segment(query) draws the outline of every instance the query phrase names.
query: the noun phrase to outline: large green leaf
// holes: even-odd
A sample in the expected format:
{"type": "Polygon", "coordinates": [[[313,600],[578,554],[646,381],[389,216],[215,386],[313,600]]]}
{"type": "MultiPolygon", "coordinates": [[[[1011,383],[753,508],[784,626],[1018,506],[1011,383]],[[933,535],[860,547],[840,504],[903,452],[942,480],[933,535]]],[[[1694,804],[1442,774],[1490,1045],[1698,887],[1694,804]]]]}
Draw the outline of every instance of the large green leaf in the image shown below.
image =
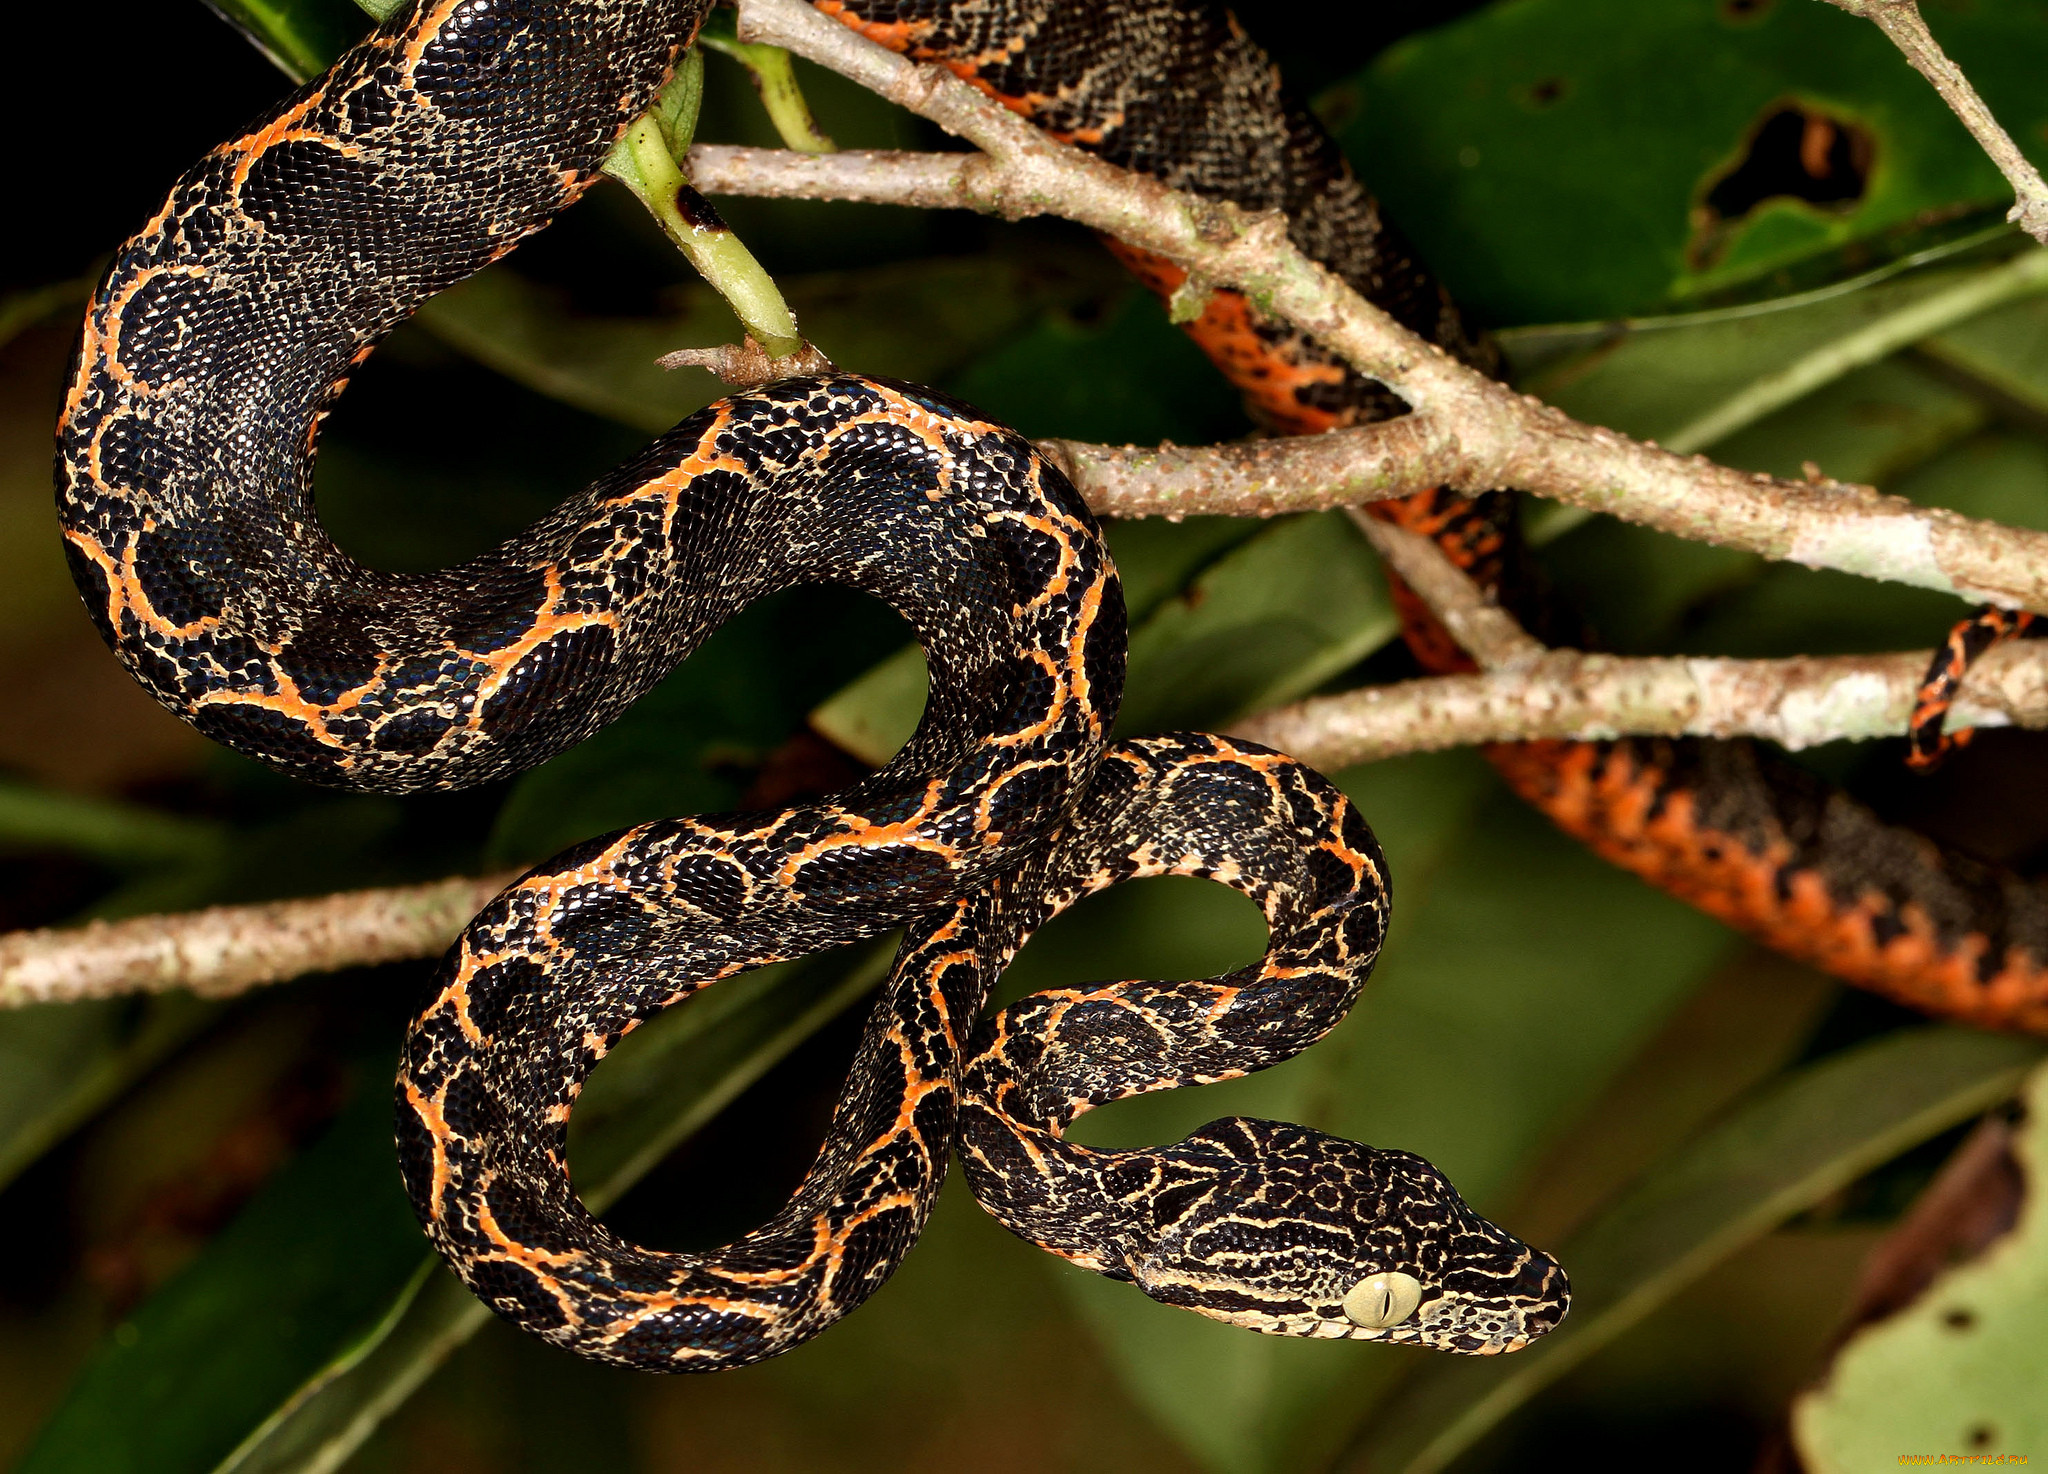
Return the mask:
{"type": "Polygon", "coordinates": [[[1604,329],[1535,329],[1506,335],[1506,346],[1522,370],[1520,385],[1573,414],[1687,454],[1717,444],[1768,415],[1923,338],[2007,316],[2008,304],[2048,292],[2048,252],[2030,250],[2014,260],[1914,272],[1848,292],[1831,292],[1751,308],[1643,321],[1604,329]],[[1561,344],[1584,342],[1576,352],[1559,353],[1561,344]]]}
{"type": "Polygon", "coordinates": [[[1893,483],[1889,489],[1923,505],[1950,507],[1973,516],[2048,531],[2048,444],[2038,437],[1994,429],[1962,441],[1893,483]]]}
{"type": "Polygon", "coordinates": [[[1562,1327],[1533,1348],[1495,1363],[1440,1363],[1408,1381],[1385,1415],[1375,1420],[1347,1467],[1413,1474],[1442,1469],[1514,1410],[1736,1249],[1903,1151],[2007,1097],[2042,1053],[2041,1043],[1938,1027],[1894,1034],[1816,1062],[1765,1090],[1687,1149],[1654,1167],[1628,1196],[1557,1250],[1573,1278],[1574,1308],[1562,1327]]]}
{"type": "Polygon", "coordinates": [[[0,1010],[0,1186],[8,1183],[58,1141],[93,1116],[217,1015],[219,1006],[181,995],[146,999],[113,999],[63,1005],[48,1004],[0,1010]]]}
{"type": "MultiPolygon", "coordinates": [[[[1902,249],[1962,222],[2002,213],[2011,191],[1931,89],[1872,24],[1811,0],[1734,5],[1717,0],[1522,0],[1410,39],[1323,100],[1349,155],[1457,297],[1493,323],[1568,321],[1637,314],[1734,290],[1756,297],[1902,249]],[[1788,104],[1863,130],[1872,150],[1861,197],[1820,206],[1779,194],[1729,221],[1712,222],[1702,208],[1711,188],[1741,162],[1760,123],[1788,104]]],[[[2036,0],[1982,0],[1930,10],[1930,19],[2013,136],[2040,158],[2048,112],[2037,81],[2048,64],[2048,11],[2036,0]]],[[[1801,165],[1788,154],[1779,164],[1796,175],[1801,165]]]]}
{"type": "Polygon", "coordinates": [[[169,863],[206,864],[215,861],[228,840],[224,826],[128,804],[0,779],[0,848],[52,848],[82,854],[122,868],[144,868],[169,863]]]}
{"type": "MultiPolygon", "coordinates": [[[[320,1142],[279,1175],[193,1265],[117,1328],[52,1419],[16,1474],[287,1470],[333,1467],[488,1315],[426,1255],[394,1170],[390,1141],[389,1060],[380,1050],[364,1062],[355,1100],[320,1142]]],[[[717,989],[645,1025],[595,1074],[578,1108],[571,1150],[585,1201],[599,1211],[786,1053],[873,985],[889,953],[872,945],[857,952],[778,967],[717,989]]]]}
{"type": "Polygon", "coordinates": [[[199,1471],[210,1467],[341,1338],[353,1335],[420,1263],[418,1234],[393,1171],[388,1097],[376,1077],[388,1072],[365,1060],[354,1102],[319,1144],[275,1180],[187,1271],[114,1329],[20,1465],[20,1470],[199,1471]]]}
{"type": "Polygon", "coordinates": [[[1918,345],[1920,353],[2004,399],[2006,403],[2034,416],[2048,416],[2048,303],[2037,299],[1972,318],[1918,345]]]}
{"type": "Polygon", "coordinates": [[[1132,633],[1127,687],[1118,731],[1132,733],[1227,723],[1248,713],[1297,698],[1337,676],[1393,637],[1397,626],[1377,560],[1345,514],[1333,512],[1285,520],[1263,530],[1209,567],[1178,596],[1164,601],[1132,633]]]}
{"type": "Polygon", "coordinates": [[[1841,1007],[1843,985],[1826,975],[1752,945],[1731,957],[1667,1021],[1562,1135],[1520,1165],[1511,1218],[1526,1238],[1554,1245],[1620,1196],[1661,1159],[1684,1148],[1708,1126],[1802,1057],[1831,1010],[1841,1007]]]}
{"type": "Polygon", "coordinates": [[[2027,1116],[2015,1137],[2014,1152],[2026,1180],[2026,1201],[2018,1224],[1980,1257],[1941,1276],[1908,1307],[1859,1331],[1837,1354],[1822,1387],[1800,1398],[1793,1409],[1793,1431],[1804,1465],[1815,1474],[1851,1474],[1888,1463],[1903,1453],[2019,1454],[2048,1445],[2048,1397],[2043,1397],[2042,1354],[2048,1343],[2048,1102],[2048,1070],[2037,1070],[2022,1094],[2027,1116]]]}
{"type": "Polygon", "coordinates": [[[1202,443],[1242,435],[1249,425],[1237,396],[1191,341],[1168,321],[1164,307],[1148,293],[1132,289],[1094,321],[1050,313],[1011,342],[946,380],[942,385],[1033,438],[1056,436],[1113,443],[1202,443]]]}

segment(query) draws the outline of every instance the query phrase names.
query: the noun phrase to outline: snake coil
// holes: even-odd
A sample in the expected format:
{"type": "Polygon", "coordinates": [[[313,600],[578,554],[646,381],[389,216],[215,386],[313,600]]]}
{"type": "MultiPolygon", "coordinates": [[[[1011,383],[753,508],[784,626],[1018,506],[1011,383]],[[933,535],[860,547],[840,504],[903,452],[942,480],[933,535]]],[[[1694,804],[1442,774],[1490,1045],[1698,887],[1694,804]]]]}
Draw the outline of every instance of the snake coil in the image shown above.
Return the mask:
{"type": "MultiPolygon", "coordinates": [[[[715,1370],[785,1351],[862,1302],[910,1249],[957,1141],[979,1200],[1022,1236],[1168,1302],[1261,1331],[1499,1352],[1543,1333],[1563,1315],[1566,1284],[1555,1263],[1472,1214],[1427,1163],[1280,1124],[1234,1118],[1155,1151],[1100,1153],[1063,1139],[1075,1115],[1105,1100],[1257,1070],[1300,1051],[1340,1020],[1368,976],[1384,933],[1390,890],[1372,833],[1338,790],[1281,754],[1192,733],[1108,744],[1122,686],[1126,635],[1120,586],[1090,514],[1065,479],[1012,432],[929,390],[849,375],[783,382],[710,406],[492,552],[436,574],[394,576],[357,565],[318,528],[310,483],[318,424],[355,363],[424,300],[495,259],[578,197],[702,18],[705,0],[419,0],[240,137],[210,152],[115,259],[92,302],[59,430],[58,500],[71,567],[101,635],[162,704],[216,740],[310,781],[389,793],[467,785],[523,770],[596,731],[748,601],[797,582],[838,581],[883,598],[913,623],[931,664],[933,693],[916,736],[886,768],[830,801],[789,810],[663,820],[592,840],[539,866],[485,907],[448,956],[406,1041],[397,1096],[400,1163],[421,1222],[457,1272],[499,1314],[586,1357],[659,1370],[715,1370]],[[789,1205],[763,1229],[711,1254],[658,1253],[617,1239],[576,1201],[563,1156],[568,1117],[587,1073],[635,1024],[719,978],[907,925],[818,1160],[789,1205]],[[1207,875],[1254,898],[1272,928],[1264,960],[1219,979],[1040,994],[976,1024],[994,977],[1032,929],[1082,894],[1138,875],[1207,875]]],[[[1036,33],[1046,59],[1071,61],[1090,7],[821,3],[906,45],[940,21],[1036,33]]],[[[1301,202],[1308,230],[1372,235],[1371,202],[1353,190],[1301,202]]],[[[1129,4],[1133,41],[1177,45],[1173,6],[1129,4]]],[[[1255,100],[1263,74],[1240,47],[1224,55],[1225,93],[1255,100]]],[[[1244,114],[1249,135],[1290,159],[1303,145],[1244,114]]]]}

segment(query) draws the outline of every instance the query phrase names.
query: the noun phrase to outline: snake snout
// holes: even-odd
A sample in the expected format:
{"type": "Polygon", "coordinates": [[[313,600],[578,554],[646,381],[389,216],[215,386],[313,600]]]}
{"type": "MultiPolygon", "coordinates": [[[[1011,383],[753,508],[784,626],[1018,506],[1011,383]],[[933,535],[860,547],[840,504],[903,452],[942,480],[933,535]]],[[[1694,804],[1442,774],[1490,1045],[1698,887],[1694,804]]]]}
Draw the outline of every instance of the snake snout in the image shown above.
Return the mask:
{"type": "Polygon", "coordinates": [[[1155,1299],[1269,1334],[1394,1341],[1475,1355],[1517,1349],[1549,1331],[1564,1315],[1569,1288],[1558,1264],[1469,1210],[1450,1183],[1427,1162],[1406,1152],[1382,1151],[1299,1126],[1236,1117],[1212,1123],[1174,1146],[1131,1155],[1124,1178],[1138,1225],[1127,1261],[1132,1278],[1155,1299]]]}

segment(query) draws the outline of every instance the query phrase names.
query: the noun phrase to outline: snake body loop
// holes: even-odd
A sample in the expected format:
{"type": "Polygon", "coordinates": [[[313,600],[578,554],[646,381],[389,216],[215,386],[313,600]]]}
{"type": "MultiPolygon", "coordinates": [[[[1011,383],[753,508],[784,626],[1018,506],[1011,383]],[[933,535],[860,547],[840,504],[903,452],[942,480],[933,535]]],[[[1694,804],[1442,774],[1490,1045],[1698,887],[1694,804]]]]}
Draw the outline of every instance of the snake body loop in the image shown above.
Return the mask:
{"type": "MultiPolygon", "coordinates": [[[[1467,1353],[1512,1349],[1557,1323],[1566,1289],[1555,1263],[1474,1217],[1426,1163],[1270,1122],[1220,1121],[1171,1148],[1107,1155],[1068,1145],[1060,1132],[1088,1103],[1255,1070],[1299,1052],[1345,1014],[1377,957],[1390,891],[1371,833],[1337,790],[1284,756],[1187,733],[1106,747],[1122,688],[1126,633],[1120,587],[1090,515],[1062,476],[1012,432],[929,390],[850,375],[786,381],[712,405],[491,553],[438,573],[405,577],[362,568],[319,531],[310,491],[317,426],[354,365],[427,297],[486,265],[575,199],[701,19],[705,0],[421,0],[192,171],[114,262],[93,300],[59,432],[58,503],[74,574],[102,635],[145,688],[200,730],[287,773],[335,786],[395,792],[466,785],[526,769],[600,727],[745,603],[789,584],[830,579],[876,594],[910,619],[927,651],[933,691],[917,735],[886,768],[833,799],[797,809],[664,820],[588,841],[525,875],[474,919],[445,961],[404,1045],[397,1110],[400,1165],[426,1231],[481,1299],[528,1330],[599,1361],[681,1372],[740,1366],[798,1345],[872,1294],[915,1241],[958,1136],[982,1201],[1025,1236],[1178,1305],[1267,1332],[1412,1341],[1467,1353]],[[909,928],[816,1164],[788,1206],[761,1230],[708,1255],[657,1252],[619,1240],[576,1201],[563,1153],[569,1115],[587,1074],[636,1023],[731,974],[898,927],[909,928]],[[1136,875],[1205,874],[1258,899],[1274,929],[1265,961],[1226,978],[1186,984],[1131,983],[1028,1003],[977,1025],[991,982],[1029,930],[1082,893],[1136,875]]],[[[1333,208],[1302,202],[1327,230],[1373,223],[1356,187],[1333,208]]],[[[1132,38],[1174,41],[1147,0],[1132,38]]],[[[1262,75],[1236,50],[1226,100],[1262,75]]],[[[1041,15],[1050,40],[1081,7],[1041,15]]]]}
{"type": "MultiPolygon", "coordinates": [[[[592,841],[523,877],[464,933],[408,1039],[399,1092],[400,1159],[423,1224],[460,1274],[500,1314],[585,1356],[661,1370],[715,1370],[785,1351],[861,1302],[910,1248],[956,1145],[979,1200],[1024,1238],[1166,1301],[1264,1332],[1399,1340],[1482,1354],[1522,1345],[1563,1315],[1558,1267],[1471,1213],[1427,1163],[1273,1122],[1228,1120],[1151,1151],[1100,1153],[1064,1139],[1078,1114],[1109,1099],[1256,1070],[1303,1049],[1342,1017],[1373,967],[1390,900],[1383,860],[1341,792],[1282,756],[1192,733],[1111,745],[1126,639],[1116,574],[1074,490],[1014,434],[930,391],[850,375],[782,383],[713,405],[498,549],[442,573],[403,577],[360,567],[321,533],[310,473],[320,420],[356,362],[424,300],[500,256],[578,197],[700,21],[706,0],[418,0],[325,75],[198,164],[115,259],[91,305],[59,432],[58,499],[70,561],[90,613],[121,660],[163,704],[218,740],[313,782],[392,792],[466,785],[522,771],[600,728],[743,604],[790,583],[837,580],[884,598],[916,626],[934,677],[924,722],[888,767],[832,800],[793,810],[663,821],[592,841]],[[909,928],[814,1169],[780,1216],[739,1243],[706,1255],[659,1254],[618,1240],[576,1202],[562,1157],[568,1115],[587,1072],[637,1022],[725,975],[901,926],[909,928]],[[1203,874],[1254,897],[1273,933],[1263,961],[1219,980],[1114,984],[1035,996],[979,1022],[994,977],[1029,932],[1082,894],[1138,875],[1203,874]]],[[[2048,1032],[2048,892],[1909,835],[1751,745],[1624,741],[1506,745],[1489,754],[1514,788],[1602,854],[1789,954],[1948,1018],[2048,1032]]],[[[1412,329],[1483,369],[1494,359],[1235,21],[1196,0],[815,0],[818,8],[895,50],[947,67],[1060,138],[1185,190],[1287,215],[1292,239],[1412,329]]],[[[1233,292],[1213,291],[1190,330],[1273,430],[1308,434],[1401,412],[1399,400],[1233,292]]],[[[1506,498],[1426,494],[1379,510],[1426,534],[1540,634],[1556,611],[1535,594],[1506,498]]],[[[1972,654],[2019,622],[1992,617],[1957,631],[1914,724],[1925,750],[1972,654]]],[[[1429,669],[1459,668],[1457,645],[1397,586],[1408,642],[1429,669]]],[[[1144,282],[1170,294],[1178,267],[1111,243],[1144,282]]]]}

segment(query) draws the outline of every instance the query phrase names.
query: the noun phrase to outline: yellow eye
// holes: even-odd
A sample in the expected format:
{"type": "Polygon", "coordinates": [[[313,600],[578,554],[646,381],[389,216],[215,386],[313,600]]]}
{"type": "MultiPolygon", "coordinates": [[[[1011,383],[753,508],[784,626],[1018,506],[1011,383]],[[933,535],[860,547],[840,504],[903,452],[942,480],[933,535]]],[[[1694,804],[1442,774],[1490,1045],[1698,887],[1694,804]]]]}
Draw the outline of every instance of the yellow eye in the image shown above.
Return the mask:
{"type": "Polygon", "coordinates": [[[1419,1305],[1423,1288],[1419,1279],[1402,1272],[1392,1271],[1373,1274],[1362,1280],[1347,1293],[1342,1303],[1343,1312],[1356,1324],[1367,1329],[1385,1329],[1403,1323],[1419,1305]]]}

